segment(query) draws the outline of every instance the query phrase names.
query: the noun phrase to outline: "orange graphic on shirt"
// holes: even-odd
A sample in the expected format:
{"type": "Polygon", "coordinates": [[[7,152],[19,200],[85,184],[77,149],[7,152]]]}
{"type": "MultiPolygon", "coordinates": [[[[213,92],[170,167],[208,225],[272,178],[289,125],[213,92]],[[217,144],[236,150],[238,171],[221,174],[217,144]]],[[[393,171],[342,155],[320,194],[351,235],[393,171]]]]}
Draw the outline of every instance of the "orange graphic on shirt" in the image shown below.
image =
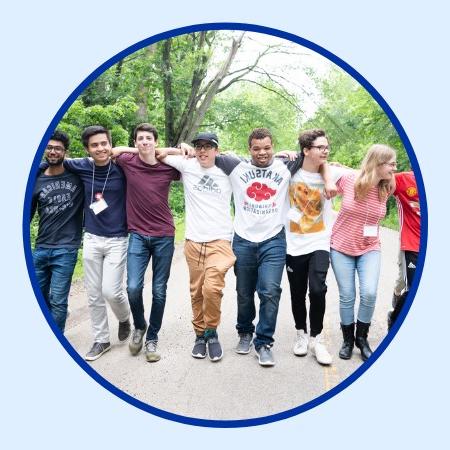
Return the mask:
{"type": "Polygon", "coordinates": [[[406,192],[409,197],[413,197],[417,195],[417,190],[415,186],[411,186],[406,189],[406,192]]]}
{"type": "Polygon", "coordinates": [[[319,232],[324,230],[325,226],[323,220],[323,209],[321,192],[321,188],[312,188],[305,183],[300,182],[298,183],[291,183],[289,190],[289,195],[291,208],[295,208],[303,216],[297,221],[290,221],[290,231],[293,233],[302,234],[319,232]]]}

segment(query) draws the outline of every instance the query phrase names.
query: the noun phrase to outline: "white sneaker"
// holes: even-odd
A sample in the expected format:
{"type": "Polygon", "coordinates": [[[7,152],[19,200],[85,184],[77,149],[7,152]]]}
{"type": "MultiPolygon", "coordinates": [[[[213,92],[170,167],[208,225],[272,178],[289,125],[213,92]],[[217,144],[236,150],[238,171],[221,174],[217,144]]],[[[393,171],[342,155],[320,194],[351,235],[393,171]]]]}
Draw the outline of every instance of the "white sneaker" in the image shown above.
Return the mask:
{"type": "Polygon", "coordinates": [[[326,365],[330,365],[332,362],[332,357],[328,351],[326,347],[321,334],[311,338],[310,342],[312,354],[315,356],[319,364],[326,365]]]}
{"type": "Polygon", "coordinates": [[[297,336],[293,349],[294,354],[297,356],[303,356],[307,355],[308,351],[308,334],[305,333],[304,330],[297,330],[297,336]]]}

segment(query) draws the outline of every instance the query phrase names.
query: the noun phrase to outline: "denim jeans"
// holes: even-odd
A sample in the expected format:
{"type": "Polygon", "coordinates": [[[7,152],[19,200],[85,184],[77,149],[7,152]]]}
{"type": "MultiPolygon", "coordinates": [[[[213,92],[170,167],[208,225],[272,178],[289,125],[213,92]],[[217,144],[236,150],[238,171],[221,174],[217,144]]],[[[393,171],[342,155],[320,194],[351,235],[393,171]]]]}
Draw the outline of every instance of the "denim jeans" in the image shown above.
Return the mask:
{"type": "Polygon", "coordinates": [[[68,298],[73,273],[77,259],[78,248],[49,248],[37,247],[33,252],[33,261],[36,275],[42,294],[55,322],[62,332],[64,332],[67,314],[68,298]]]}
{"type": "Polygon", "coordinates": [[[144,329],[146,325],[144,314],[143,294],[144,278],[145,272],[149,263],[152,258],[152,304],[146,340],[157,340],[163,317],[166,299],[167,282],[170,275],[171,264],[174,251],[174,237],[156,237],[146,236],[132,232],[129,236],[127,262],[127,292],[134,323],[135,329],[144,329]]]}
{"type": "Polygon", "coordinates": [[[256,329],[256,336],[254,340],[255,350],[264,345],[270,345],[274,342],[273,335],[275,330],[281,291],[280,285],[286,258],[286,242],[284,228],[280,233],[265,241],[258,243],[248,241],[235,234],[233,240],[233,251],[237,259],[234,268],[236,276],[236,283],[238,310],[236,330],[240,333],[253,333],[255,329],[253,322],[256,316],[256,312],[254,295],[256,291],[260,300],[259,313],[259,319],[256,329]]]}
{"type": "Polygon", "coordinates": [[[340,305],[340,316],[342,325],[351,325],[354,321],[354,309],[356,297],[355,274],[358,273],[360,296],[360,301],[357,319],[361,322],[370,323],[374,312],[380,271],[381,259],[381,255],[380,251],[371,251],[359,256],[353,256],[347,255],[333,249],[331,249],[331,263],[339,289],[340,305]]]}

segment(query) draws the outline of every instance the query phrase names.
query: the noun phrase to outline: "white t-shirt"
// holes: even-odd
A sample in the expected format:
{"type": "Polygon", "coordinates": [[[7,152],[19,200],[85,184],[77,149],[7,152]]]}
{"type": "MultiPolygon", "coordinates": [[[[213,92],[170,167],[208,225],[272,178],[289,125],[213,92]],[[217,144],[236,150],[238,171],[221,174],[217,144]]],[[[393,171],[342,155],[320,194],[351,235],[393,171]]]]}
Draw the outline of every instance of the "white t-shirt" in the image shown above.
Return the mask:
{"type": "Polygon", "coordinates": [[[235,209],[234,229],[239,236],[251,242],[262,242],[278,234],[285,225],[285,219],[288,206],[287,199],[287,192],[291,175],[287,167],[282,161],[274,159],[271,165],[263,168],[254,165],[246,160],[242,160],[230,155],[221,155],[216,158],[216,165],[221,168],[229,175],[233,190],[235,209]]]}
{"type": "MultiPolygon", "coordinates": [[[[331,201],[324,198],[324,182],[320,173],[313,173],[300,169],[292,176],[289,187],[289,201],[290,209],[288,210],[286,223],[287,237],[287,254],[294,256],[304,255],[320,250],[330,251],[330,241],[333,224],[336,216],[332,208],[331,201]]],[[[348,173],[348,169],[329,166],[331,178],[334,183],[346,173],[348,173]]]]}
{"type": "Polygon", "coordinates": [[[230,207],[232,190],[228,176],[216,166],[209,168],[203,168],[196,159],[186,159],[180,156],[168,155],[163,162],[175,168],[182,174],[186,211],[186,223],[185,238],[197,242],[209,242],[220,239],[232,241],[233,228],[230,207]]]}

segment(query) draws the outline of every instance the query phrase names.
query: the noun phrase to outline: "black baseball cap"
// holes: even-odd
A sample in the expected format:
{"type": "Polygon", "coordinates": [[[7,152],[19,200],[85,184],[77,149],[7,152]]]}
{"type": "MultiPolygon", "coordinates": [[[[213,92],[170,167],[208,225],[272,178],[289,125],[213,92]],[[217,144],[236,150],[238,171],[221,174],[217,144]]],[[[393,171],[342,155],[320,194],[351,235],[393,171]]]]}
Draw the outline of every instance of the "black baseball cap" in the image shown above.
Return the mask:
{"type": "Polygon", "coordinates": [[[211,143],[217,147],[218,147],[219,141],[217,136],[215,133],[207,132],[201,132],[203,133],[198,133],[192,141],[192,144],[196,145],[196,142],[201,141],[206,141],[211,143]]]}

